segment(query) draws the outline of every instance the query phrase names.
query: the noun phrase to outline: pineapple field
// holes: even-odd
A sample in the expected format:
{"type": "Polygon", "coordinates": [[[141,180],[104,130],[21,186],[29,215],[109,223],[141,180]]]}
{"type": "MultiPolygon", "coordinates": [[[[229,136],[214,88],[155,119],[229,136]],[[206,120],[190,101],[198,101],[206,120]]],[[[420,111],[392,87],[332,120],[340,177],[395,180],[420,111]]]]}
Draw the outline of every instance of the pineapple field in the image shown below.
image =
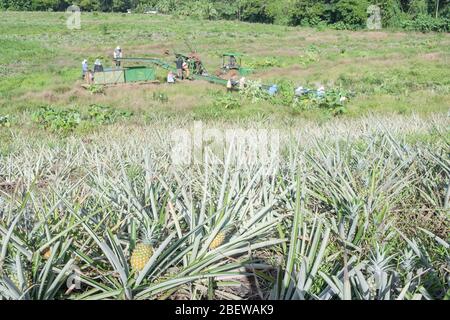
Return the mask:
{"type": "Polygon", "coordinates": [[[67,30],[63,13],[0,12],[0,44],[4,50],[0,60],[0,300],[421,300],[450,300],[450,108],[449,34],[384,31],[377,32],[328,30],[222,21],[201,21],[184,17],[130,14],[82,13],[81,30],[67,30]],[[99,58],[110,64],[112,50],[120,43],[125,55],[164,57],[164,51],[183,46],[185,38],[194,44],[210,71],[218,66],[221,52],[242,51],[255,71],[249,84],[279,83],[280,94],[272,97],[251,85],[241,92],[226,92],[226,88],[198,80],[165,85],[163,71],[157,70],[160,83],[82,88],[81,60],[99,58]],[[290,93],[296,84],[311,87],[321,84],[329,89],[323,101],[304,96],[300,101],[290,93]]]}

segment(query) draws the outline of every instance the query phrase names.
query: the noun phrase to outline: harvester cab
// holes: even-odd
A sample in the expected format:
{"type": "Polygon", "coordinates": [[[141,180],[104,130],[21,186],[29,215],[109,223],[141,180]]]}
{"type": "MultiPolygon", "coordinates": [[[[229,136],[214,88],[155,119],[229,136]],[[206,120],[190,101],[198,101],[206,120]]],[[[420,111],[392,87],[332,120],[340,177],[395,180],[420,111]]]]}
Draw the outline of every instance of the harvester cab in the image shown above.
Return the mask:
{"type": "Polygon", "coordinates": [[[231,70],[238,70],[241,68],[242,60],[242,55],[237,53],[225,53],[222,58],[223,58],[222,68],[224,71],[231,70]]]}
{"type": "Polygon", "coordinates": [[[224,53],[222,56],[222,66],[221,71],[222,75],[229,76],[235,76],[239,75],[241,76],[245,76],[251,73],[252,73],[252,69],[242,67],[242,57],[243,55],[239,53],[224,53]]]}

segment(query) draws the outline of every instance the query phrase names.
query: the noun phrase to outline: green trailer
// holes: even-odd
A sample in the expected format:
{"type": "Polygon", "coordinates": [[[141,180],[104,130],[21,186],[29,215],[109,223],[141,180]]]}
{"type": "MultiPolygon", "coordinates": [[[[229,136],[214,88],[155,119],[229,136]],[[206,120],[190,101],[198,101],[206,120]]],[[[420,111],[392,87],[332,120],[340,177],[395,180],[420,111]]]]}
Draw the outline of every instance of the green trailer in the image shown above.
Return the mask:
{"type": "Polygon", "coordinates": [[[136,67],[130,67],[125,69],[125,81],[126,83],[137,82],[145,82],[152,81],[156,80],[156,74],[155,69],[143,66],[140,66],[136,67]]]}
{"type": "Polygon", "coordinates": [[[156,72],[154,68],[144,67],[138,66],[140,67],[132,67],[121,69],[106,69],[102,72],[96,72],[94,75],[94,83],[102,85],[115,84],[129,83],[138,82],[147,82],[156,80],[156,72]]]}
{"type": "Polygon", "coordinates": [[[110,69],[102,72],[98,72],[94,73],[94,83],[97,84],[101,85],[114,84],[120,84],[125,82],[125,73],[123,69],[110,69]]]}

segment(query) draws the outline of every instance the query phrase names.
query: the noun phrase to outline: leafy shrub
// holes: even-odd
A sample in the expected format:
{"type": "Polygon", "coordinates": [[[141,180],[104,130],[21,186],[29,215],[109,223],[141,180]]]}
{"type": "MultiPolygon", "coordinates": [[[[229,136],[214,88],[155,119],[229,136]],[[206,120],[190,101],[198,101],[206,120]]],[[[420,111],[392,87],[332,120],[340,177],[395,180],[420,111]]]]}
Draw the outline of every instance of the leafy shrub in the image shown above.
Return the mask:
{"type": "Polygon", "coordinates": [[[300,55],[300,59],[299,63],[305,66],[315,62],[319,61],[320,51],[316,46],[311,45],[311,46],[308,47],[304,53],[300,55]]]}
{"type": "Polygon", "coordinates": [[[277,87],[278,85],[278,90],[277,94],[272,97],[271,100],[272,103],[278,105],[290,106],[293,104],[295,97],[295,88],[294,84],[290,81],[286,80],[281,80],[283,81],[278,82],[277,87]]]}
{"type": "Polygon", "coordinates": [[[298,2],[295,7],[291,8],[292,15],[291,20],[291,25],[312,26],[317,26],[329,20],[329,17],[327,13],[327,8],[325,4],[312,0],[304,0],[298,2]]]}
{"type": "Polygon", "coordinates": [[[277,59],[274,57],[266,57],[264,58],[256,59],[247,63],[247,65],[249,68],[256,69],[263,69],[268,68],[279,67],[281,66],[281,62],[280,64],[279,59],[277,59]]]}
{"type": "Polygon", "coordinates": [[[419,14],[413,19],[403,20],[401,23],[401,27],[405,29],[413,31],[428,32],[450,32],[450,19],[444,18],[435,18],[425,14],[419,14]]]}
{"type": "Polygon", "coordinates": [[[302,110],[321,109],[331,111],[334,116],[339,115],[344,113],[348,110],[345,105],[349,98],[353,94],[347,93],[339,89],[330,89],[319,95],[313,91],[307,93],[295,98],[293,106],[294,106],[294,109],[302,110]]]}
{"type": "Polygon", "coordinates": [[[332,88],[325,91],[311,90],[306,89],[301,95],[296,95],[296,88],[293,82],[286,80],[282,80],[277,83],[277,91],[274,95],[270,95],[266,89],[262,86],[260,81],[247,81],[245,89],[241,90],[241,95],[251,100],[252,103],[256,103],[262,100],[268,101],[274,105],[279,105],[291,107],[295,110],[301,111],[315,109],[322,109],[331,111],[335,115],[346,113],[346,103],[353,94],[342,89],[332,88]]]}
{"type": "Polygon", "coordinates": [[[56,110],[49,106],[42,106],[37,111],[32,114],[32,120],[37,123],[41,126],[52,131],[71,131],[78,126],[81,122],[81,114],[76,110],[71,109],[65,110],[56,110]]]}
{"type": "Polygon", "coordinates": [[[338,22],[330,25],[330,28],[336,30],[354,30],[358,29],[358,28],[352,25],[347,24],[341,21],[338,22]]]}
{"type": "Polygon", "coordinates": [[[226,94],[226,95],[219,96],[214,102],[214,107],[218,108],[229,109],[236,109],[241,107],[241,103],[239,99],[230,94],[226,94]]]}
{"type": "Polygon", "coordinates": [[[94,104],[90,106],[88,113],[90,120],[95,122],[99,124],[112,124],[116,122],[120,118],[128,118],[132,116],[132,112],[122,111],[118,111],[108,106],[94,104]]]}
{"type": "Polygon", "coordinates": [[[90,121],[96,124],[112,124],[121,118],[127,118],[132,116],[132,112],[114,110],[113,108],[107,106],[97,105],[95,104],[90,106],[87,115],[84,115],[77,110],[72,109],[58,110],[50,106],[42,106],[36,111],[32,113],[32,120],[44,128],[54,132],[71,132],[80,125],[84,121],[90,121]]]}
{"type": "Polygon", "coordinates": [[[352,27],[360,27],[365,26],[367,19],[367,9],[369,5],[367,0],[339,0],[334,6],[333,14],[335,18],[334,20],[346,26],[352,27]]]}
{"type": "Polygon", "coordinates": [[[268,93],[264,90],[262,90],[262,82],[259,80],[248,80],[247,79],[245,88],[240,91],[240,94],[246,98],[251,100],[252,104],[262,100],[266,100],[270,97],[268,93]]]}
{"type": "Polygon", "coordinates": [[[92,84],[86,89],[92,94],[104,94],[104,86],[100,85],[92,84]]]}

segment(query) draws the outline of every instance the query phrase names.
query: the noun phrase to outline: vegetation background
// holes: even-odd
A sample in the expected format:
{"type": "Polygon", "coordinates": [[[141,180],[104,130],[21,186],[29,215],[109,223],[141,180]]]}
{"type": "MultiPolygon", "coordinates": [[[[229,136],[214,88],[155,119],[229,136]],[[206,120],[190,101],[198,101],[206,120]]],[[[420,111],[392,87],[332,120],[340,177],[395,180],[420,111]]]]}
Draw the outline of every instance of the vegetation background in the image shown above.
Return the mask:
{"type": "Polygon", "coordinates": [[[253,22],[270,23],[293,26],[306,26],[329,25],[337,29],[356,29],[365,27],[367,16],[367,9],[371,3],[380,6],[383,12],[383,23],[385,27],[409,29],[423,31],[449,31],[450,8],[448,0],[306,0],[156,0],[77,0],[73,1],[61,0],[0,0],[0,8],[9,10],[46,11],[62,11],[72,4],[76,4],[84,11],[125,12],[130,9],[136,12],[143,12],[150,9],[157,10],[162,13],[180,15],[212,20],[217,19],[223,19],[253,22]]]}

